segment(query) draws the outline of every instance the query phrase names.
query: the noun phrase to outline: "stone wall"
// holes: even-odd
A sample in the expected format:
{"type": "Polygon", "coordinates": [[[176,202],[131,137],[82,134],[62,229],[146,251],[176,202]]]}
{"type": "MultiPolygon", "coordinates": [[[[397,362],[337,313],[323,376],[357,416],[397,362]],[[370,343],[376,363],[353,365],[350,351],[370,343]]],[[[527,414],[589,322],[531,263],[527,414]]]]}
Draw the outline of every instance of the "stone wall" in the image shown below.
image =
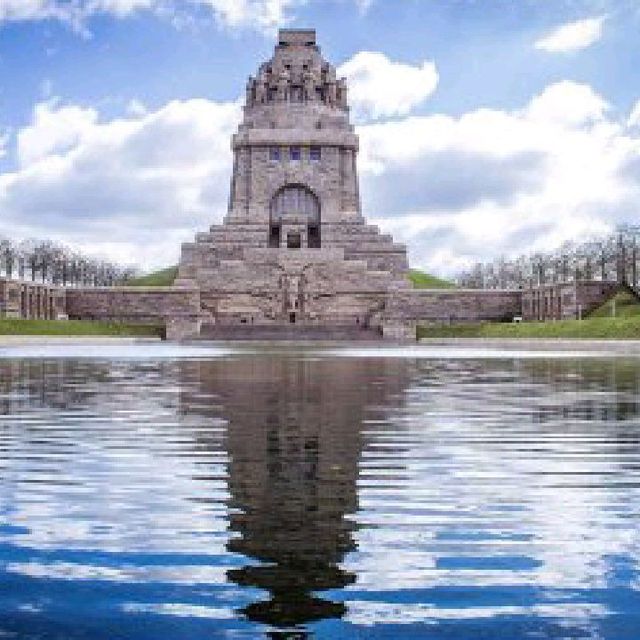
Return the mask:
{"type": "Polygon", "coordinates": [[[45,284],[4,279],[0,278],[0,317],[31,319],[45,319],[50,320],[66,318],[66,290],[60,287],[45,284]]]}
{"type": "Polygon", "coordinates": [[[539,321],[573,319],[584,317],[611,297],[619,288],[619,283],[612,281],[579,281],[575,282],[551,284],[523,291],[523,320],[528,321],[539,321]]]}
{"type": "Polygon", "coordinates": [[[115,288],[67,289],[67,310],[70,319],[95,320],[121,322],[136,324],[157,324],[168,325],[169,320],[176,326],[189,325],[198,321],[200,314],[200,295],[198,290],[172,287],[113,287],[115,288]]]}
{"type": "Polygon", "coordinates": [[[385,337],[396,339],[406,337],[415,336],[415,327],[419,324],[448,324],[487,321],[499,322],[510,321],[522,314],[522,291],[474,290],[452,290],[413,290],[397,291],[389,294],[382,320],[385,337]]]}

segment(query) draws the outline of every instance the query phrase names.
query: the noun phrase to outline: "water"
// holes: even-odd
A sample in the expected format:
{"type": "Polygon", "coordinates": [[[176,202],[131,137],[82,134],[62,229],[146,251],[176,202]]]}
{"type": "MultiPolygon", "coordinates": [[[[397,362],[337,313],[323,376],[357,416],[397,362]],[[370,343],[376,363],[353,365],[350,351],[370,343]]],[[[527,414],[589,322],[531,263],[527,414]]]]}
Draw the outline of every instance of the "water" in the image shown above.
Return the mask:
{"type": "Polygon", "coordinates": [[[640,359],[442,350],[265,350],[126,346],[6,349],[0,359],[0,638],[164,640],[261,637],[510,639],[537,638],[639,639],[640,628],[640,359]]]}

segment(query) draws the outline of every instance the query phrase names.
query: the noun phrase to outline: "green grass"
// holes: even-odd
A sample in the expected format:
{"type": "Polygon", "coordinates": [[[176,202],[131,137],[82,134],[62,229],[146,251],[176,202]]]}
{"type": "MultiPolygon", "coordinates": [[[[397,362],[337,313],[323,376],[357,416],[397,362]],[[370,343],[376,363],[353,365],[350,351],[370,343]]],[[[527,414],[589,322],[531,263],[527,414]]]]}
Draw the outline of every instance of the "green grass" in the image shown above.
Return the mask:
{"type": "Polygon", "coordinates": [[[178,270],[178,266],[174,266],[153,272],[137,278],[132,279],[127,282],[127,286],[152,287],[172,286],[177,276],[178,270]]]}
{"type": "Polygon", "coordinates": [[[621,290],[610,299],[593,312],[589,314],[589,318],[610,318],[614,317],[614,305],[615,307],[615,318],[631,318],[640,316],[640,301],[630,292],[626,290],[621,290]]]}
{"type": "Polygon", "coordinates": [[[0,318],[0,335],[31,335],[54,336],[103,336],[160,337],[162,332],[161,328],[156,326],[138,326],[103,322],[81,321],[28,320],[4,318],[0,318]]]}
{"type": "Polygon", "coordinates": [[[517,324],[511,323],[487,323],[462,325],[422,326],[418,327],[418,338],[505,338],[610,339],[640,339],[640,317],[619,317],[617,318],[589,318],[581,321],[573,320],[550,322],[530,322],[517,324]]]}
{"type": "Polygon", "coordinates": [[[410,270],[409,274],[409,278],[414,288],[419,289],[448,289],[455,288],[455,284],[418,270],[410,270]]]}

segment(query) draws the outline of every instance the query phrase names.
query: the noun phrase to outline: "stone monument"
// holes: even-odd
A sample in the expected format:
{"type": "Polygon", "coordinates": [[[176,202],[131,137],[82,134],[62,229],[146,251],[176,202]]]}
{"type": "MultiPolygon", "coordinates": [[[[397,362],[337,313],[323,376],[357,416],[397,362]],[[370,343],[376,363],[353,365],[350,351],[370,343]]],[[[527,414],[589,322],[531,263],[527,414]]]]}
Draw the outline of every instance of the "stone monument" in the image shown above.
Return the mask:
{"type": "Polygon", "coordinates": [[[321,56],[314,30],[281,30],[274,54],[247,83],[243,120],[232,140],[234,160],[228,212],[222,224],[214,226],[183,247],[177,286],[199,289],[201,304],[201,335],[225,334],[224,328],[295,327],[365,330],[379,330],[386,297],[392,292],[408,288],[406,249],[364,221],[361,209],[357,167],[358,139],[350,122],[345,79],[337,79],[335,68],[321,56]]]}

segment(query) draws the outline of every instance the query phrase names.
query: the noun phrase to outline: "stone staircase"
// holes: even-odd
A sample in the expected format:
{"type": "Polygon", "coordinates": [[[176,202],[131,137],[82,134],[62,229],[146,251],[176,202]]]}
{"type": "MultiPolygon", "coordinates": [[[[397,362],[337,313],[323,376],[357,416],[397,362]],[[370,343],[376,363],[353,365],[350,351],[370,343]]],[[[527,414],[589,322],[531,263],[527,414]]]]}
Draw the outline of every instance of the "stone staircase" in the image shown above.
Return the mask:
{"type": "Polygon", "coordinates": [[[238,325],[202,324],[199,340],[250,341],[272,341],[276,342],[285,341],[344,341],[373,342],[382,340],[382,334],[377,330],[363,327],[339,326],[289,325],[238,325]]]}

